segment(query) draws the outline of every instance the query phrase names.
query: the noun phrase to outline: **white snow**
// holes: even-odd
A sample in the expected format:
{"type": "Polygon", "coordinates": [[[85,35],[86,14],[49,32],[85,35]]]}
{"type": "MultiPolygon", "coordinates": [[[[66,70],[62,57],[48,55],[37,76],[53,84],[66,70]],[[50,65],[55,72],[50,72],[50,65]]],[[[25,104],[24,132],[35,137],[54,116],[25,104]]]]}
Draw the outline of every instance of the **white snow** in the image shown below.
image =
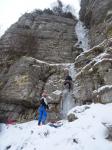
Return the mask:
{"type": "Polygon", "coordinates": [[[53,150],[105,150],[112,150],[112,142],[106,139],[107,135],[107,129],[104,124],[106,123],[107,124],[112,125],[112,116],[111,118],[112,110],[112,104],[105,104],[107,105],[99,104],[93,104],[89,105],[83,106],[78,106],[71,110],[78,118],[78,119],[73,122],[70,123],[66,121],[63,121],[63,126],[56,128],[50,127],[48,124],[43,126],[39,126],[37,125],[37,121],[33,121],[21,124],[11,125],[9,125],[1,124],[0,137],[0,150],[4,150],[7,148],[5,147],[10,147],[9,150],[46,150],[44,149],[53,150]]]}
{"type": "Polygon", "coordinates": [[[102,53],[98,55],[98,56],[94,58],[94,60],[99,61],[107,56],[109,56],[111,55],[105,52],[102,53]]]}
{"type": "MultiPolygon", "coordinates": [[[[99,48],[103,45],[105,44],[106,40],[103,41],[103,42],[98,45],[95,46],[88,50],[83,52],[79,55],[77,56],[75,60],[80,59],[78,58],[82,57],[88,53],[92,53],[93,50],[99,48]]],[[[103,58],[106,53],[104,52],[103,54],[99,54],[97,58],[96,57],[96,61],[102,58],[102,56],[103,58]]],[[[111,40],[111,39],[110,38],[110,40],[111,40]]]]}
{"type": "Polygon", "coordinates": [[[112,63],[112,59],[110,58],[111,59],[108,58],[105,58],[97,60],[97,62],[93,65],[95,66],[99,64],[104,61],[109,61],[107,62],[111,61],[112,63]]]}
{"type": "Polygon", "coordinates": [[[56,95],[59,95],[63,92],[59,90],[55,90],[57,91],[51,92],[56,95]]]}
{"type": "Polygon", "coordinates": [[[98,89],[93,91],[95,93],[100,93],[100,92],[105,90],[106,89],[112,89],[112,85],[107,85],[103,86],[99,88],[98,89]]]}

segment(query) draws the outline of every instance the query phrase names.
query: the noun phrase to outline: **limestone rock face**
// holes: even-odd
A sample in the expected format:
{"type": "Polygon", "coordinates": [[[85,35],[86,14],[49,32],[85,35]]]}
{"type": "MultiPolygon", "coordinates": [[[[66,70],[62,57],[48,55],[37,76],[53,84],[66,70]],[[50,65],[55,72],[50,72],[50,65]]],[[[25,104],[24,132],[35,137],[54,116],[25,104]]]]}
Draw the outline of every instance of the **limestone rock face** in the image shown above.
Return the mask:
{"type": "Polygon", "coordinates": [[[106,40],[99,45],[94,47],[88,51],[86,52],[84,52],[76,58],[75,63],[76,68],[78,73],[77,73],[74,85],[74,96],[79,103],[82,104],[88,103],[91,102],[98,102],[105,103],[112,102],[112,61],[112,39],[108,39],[110,40],[106,40]]]}
{"type": "MultiPolygon", "coordinates": [[[[19,59],[21,60],[16,61],[10,68],[7,74],[8,77],[7,78],[6,83],[2,89],[0,94],[2,99],[10,101],[8,100],[12,99],[11,100],[13,99],[16,103],[16,99],[19,104],[19,101],[24,101],[24,100],[29,102],[33,98],[34,98],[35,93],[37,93],[34,89],[38,88],[38,86],[39,81],[40,79],[41,85],[39,88],[41,88],[42,88],[43,85],[42,82],[44,83],[44,79],[45,80],[48,78],[49,74],[49,66],[47,64],[39,62],[34,59],[30,57],[25,57],[25,56],[21,58],[19,59]]],[[[40,89],[39,89],[38,91],[39,93],[40,89]]]]}
{"type": "Polygon", "coordinates": [[[0,107],[1,117],[7,119],[8,116],[11,119],[18,120],[27,119],[31,119],[33,116],[34,111],[38,108],[40,96],[44,88],[46,82],[49,77],[50,76],[54,73],[56,72],[56,67],[47,63],[40,61],[37,60],[31,57],[29,57],[23,56],[10,67],[8,72],[5,76],[4,74],[4,82],[2,79],[1,84],[0,101],[0,107]]]}
{"type": "Polygon", "coordinates": [[[60,119],[61,118],[60,113],[60,109],[61,95],[63,87],[62,87],[64,80],[64,73],[63,71],[66,66],[66,64],[50,64],[43,61],[41,61],[31,57],[24,56],[19,59],[12,65],[9,68],[8,72],[2,76],[1,77],[1,82],[0,86],[1,90],[0,95],[0,121],[5,122],[9,119],[10,120],[19,121],[32,120],[34,117],[35,112],[38,108],[40,103],[39,104],[40,97],[43,91],[43,90],[47,90],[48,94],[48,96],[47,100],[49,105],[48,120],[51,121],[55,121],[60,119]]]}
{"type": "Polygon", "coordinates": [[[63,71],[63,67],[60,65],[57,66],[50,63],[62,63],[73,62],[74,58],[79,55],[80,51],[74,46],[77,41],[77,37],[74,29],[77,21],[75,18],[69,18],[58,16],[52,14],[40,13],[37,10],[32,13],[26,13],[14,24],[7,30],[0,40],[0,121],[6,121],[9,119],[20,121],[28,120],[33,119],[34,113],[37,109],[39,105],[39,99],[41,94],[44,89],[47,89],[49,96],[48,102],[50,106],[49,115],[49,119],[55,119],[59,118],[59,110],[60,96],[62,88],[63,71]],[[58,92],[56,91],[58,88],[58,92]]]}
{"type": "Polygon", "coordinates": [[[81,0],[81,6],[80,17],[81,19],[90,30],[90,43],[91,47],[92,47],[98,44],[104,40],[105,38],[109,38],[112,37],[112,1],[110,0],[93,0],[95,1],[91,0],[81,0]]]}
{"type": "Polygon", "coordinates": [[[15,57],[15,55],[19,57],[24,55],[31,56],[35,58],[49,62],[69,62],[71,61],[79,54],[77,50],[73,47],[76,42],[77,42],[77,38],[74,29],[74,27],[76,23],[77,22],[75,18],[73,19],[63,17],[59,16],[45,14],[39,15],[39,14],[35,12],[33,13],[27,13],[25,14],[19,19],[17,23],[13,24],[6,32],[2,37],[0,41],[0,48],[1,58],[4,54],[7,59],[8,55],[10,57],[15,57]]]}

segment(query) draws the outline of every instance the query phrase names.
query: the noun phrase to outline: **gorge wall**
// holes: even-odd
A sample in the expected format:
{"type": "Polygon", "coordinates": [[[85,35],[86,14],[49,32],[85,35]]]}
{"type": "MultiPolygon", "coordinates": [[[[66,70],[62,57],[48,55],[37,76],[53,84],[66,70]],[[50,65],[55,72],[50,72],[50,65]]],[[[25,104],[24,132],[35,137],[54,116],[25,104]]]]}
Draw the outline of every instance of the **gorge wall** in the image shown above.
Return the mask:
{"type": "Polygon", "coordinates": [[[67,66],[62,65],[61,63],[73,62],[76,57],[82,51],[74,46],[77,41],[77,37],[74,31],[74,27],[77,21],[75,17],[73,18],[68,18],[59,16],[52,14],[43,13],[39,11],[33,11],[35,12],[25,14],[14,24],[7,30],[0,40],[0,119],[3,121],[7,121],[7,119],[12,119],[18,121],[33,119],[34,113],[38,107],[39,103],[38,102],[41,94],[43,90],[47,88],[49,96],[49,102],[50,108],[49,116],[55,119],[59,117],[60,95],[54,91],[58,90],[62,90],[63,76],[63,69],[67,66]]]}
{"type": "Polygon", "coordinates": [[[31,56],[36,58],[37,59],[46,61],[51,63],[52,62],[54,63],[59,62],[57,63],[66,62],[73,62],[74,58],[78,55],[74,49],[74,44],[75,44],[77,40],[77,36],[74,32],[74,27],[77,21],[75,17],[73,18],[67,18],[59,16],[54,15],[50,15],[45,13],[40,14],[37,10],[32,13],[27,13],[22,16],[18,21],[18,22],[11,26],[2,37],[0,41],[0,50],[3,56],[4,55],[8,55],[8,54],[13,56],[15,55],[19,57],[23,55],[31,56]]]}
{"type": "Polygon", "coordinates": [[[77,72],[76,79],[74,85],[74,96],[77,101],[81,104],[85,104],[87,101],[88,103],[95,102],[99,102],[103,103],[112,102],[112,50],[112,1],[110,0],[82,0],[81,3],[80,18],[85,24],[88,29],[89,33],[89,41],[91,48],[89,51],[81,53],[75,60],[75,65],[77,72]]]}

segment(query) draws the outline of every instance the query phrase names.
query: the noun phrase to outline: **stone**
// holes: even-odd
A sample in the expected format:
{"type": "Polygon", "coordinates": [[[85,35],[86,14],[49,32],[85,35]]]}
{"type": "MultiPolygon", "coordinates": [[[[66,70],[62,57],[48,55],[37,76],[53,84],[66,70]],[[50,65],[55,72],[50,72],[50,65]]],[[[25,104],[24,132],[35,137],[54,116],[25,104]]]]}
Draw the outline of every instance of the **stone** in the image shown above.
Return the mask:
{"type": "Polygon", "coordinates": [[[112,141],[112,125],[107,127],[108,131],[108,134],[107,139],[111,141],[112,141]]]}
{"type": "Polygon", "coordinates": [[[75,120],[78,119],[75,115],[74,113],[71,113],[67,115],[67,119],[70,123],[71,122],[75,120]]]}

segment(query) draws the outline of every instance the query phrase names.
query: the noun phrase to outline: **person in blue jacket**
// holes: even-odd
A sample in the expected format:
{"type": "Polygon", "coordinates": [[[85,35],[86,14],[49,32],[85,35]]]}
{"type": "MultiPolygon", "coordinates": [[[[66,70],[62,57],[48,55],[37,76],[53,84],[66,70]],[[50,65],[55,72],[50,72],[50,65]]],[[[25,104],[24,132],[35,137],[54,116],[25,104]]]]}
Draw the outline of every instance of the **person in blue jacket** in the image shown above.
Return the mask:
{"type": "Polygon", "coordinates": [[[47,118],[47,109],[49,109],[49,108],[46,97],[48,96],[47,92],[43,92],[42,96],[40,100],[40,106],[38,110],[39,114],[38,121],[38,125],[41,125],[41,123],[44,125],[47,118]]]}

